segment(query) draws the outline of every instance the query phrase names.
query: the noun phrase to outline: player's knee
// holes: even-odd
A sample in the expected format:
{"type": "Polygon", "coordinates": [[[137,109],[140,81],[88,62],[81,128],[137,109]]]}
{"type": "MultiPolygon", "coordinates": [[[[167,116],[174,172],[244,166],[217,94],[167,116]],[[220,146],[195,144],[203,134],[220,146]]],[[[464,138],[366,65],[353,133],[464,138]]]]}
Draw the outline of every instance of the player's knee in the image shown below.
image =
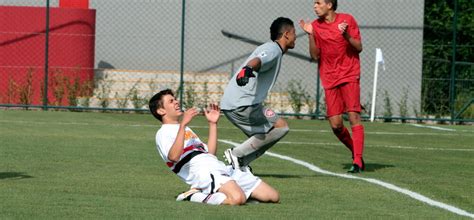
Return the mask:
{"type": "Polygon", "coordinates": [[[261,197],[257,199],[261,202],[270,203],[279,203],[280,199],[280,195],[279,194],[276,190],[272,189],[271,190],[267,190],[262,197],[261,197]]]}
{"type": "Polygon", "coordinates": [[[280,118],[275,122],[274,127],[277,128],[284,128],[284,127],[288,128],[288,124],[284,119],[280,118]]]}
{"type": "Polygon", "coordinates": [[[337,135],[338,134],[342,133],[344,129],[344,126],[341,124],[334,124],[336,125],[331,125],[331,126],[333,133],[337,135]]]}
{"type": "Polygon", "coordinates": [[[353,126],[357,125],[361,123],[361,118],[359,113],[357,112],[349,112],[349,121],[351,125],[352,126],[353,126]]]}
{"type": "Polygon", "coordinates": [[[269,202],[274,203],[279,203],[280,199],[280,196],[278,192],[276,191],[274,191],[274,192],[270,194],[269,202]]]}
{"type": "Polygon", "coordinates": [[[245,204],[246,200],[246,197],[244,193],[234,193],[228,197],[229,201],[229,205],[241,205],[245,204]]]}

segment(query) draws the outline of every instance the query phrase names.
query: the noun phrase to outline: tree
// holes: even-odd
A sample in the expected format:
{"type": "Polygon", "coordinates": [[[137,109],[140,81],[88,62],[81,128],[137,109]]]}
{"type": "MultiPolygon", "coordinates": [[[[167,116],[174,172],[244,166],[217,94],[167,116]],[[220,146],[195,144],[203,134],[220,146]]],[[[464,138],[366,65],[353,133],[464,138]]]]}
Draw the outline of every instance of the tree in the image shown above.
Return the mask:
{"type": "Polygon", "coordinates": [[[472,98],[474,94],[469,88],[473,88],[472,81],[474,78],[474,63],[471,62],[474,60],[474,10],[472,7],[472,0],[433,0],[431,1],[425,1],[423,59],[422,109],[429,114],[444,115],[449,113],[450,81],[451,69],[452,65],[456,65],[456,94],[458,99],[463,100],[463,97],[472,98]],[[452,64],[453,48],[453,18],[455,14],[455,1],[457,1],[457,25],[454,29],[456,32],[456,63],[452,64]]]}

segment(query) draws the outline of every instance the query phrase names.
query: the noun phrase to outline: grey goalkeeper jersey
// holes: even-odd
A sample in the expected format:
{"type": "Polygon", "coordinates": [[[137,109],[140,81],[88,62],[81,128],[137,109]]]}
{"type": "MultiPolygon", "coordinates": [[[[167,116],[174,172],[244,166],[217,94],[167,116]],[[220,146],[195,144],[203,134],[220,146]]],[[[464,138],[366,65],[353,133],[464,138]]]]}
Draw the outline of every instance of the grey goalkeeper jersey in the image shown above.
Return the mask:
{"type": "Polygon", "coordinates": [[[257,47],[238,70],[232,77],[225,90],[220,104],[222,110],[232,110],[244,106],[249,106],[254,104],[263,103],[266,98],[268,93],[274,85],[277,79],[279,73],[283,52],[280,46],[275,42],[268,42],[257,47]],[[244,86],[238,86],[236,80],[237,74],[249,61],[256,57],[260,58],[261,66],[259,72],[253,72],[256,77],[250,78],[248,83],[244,86]]]}

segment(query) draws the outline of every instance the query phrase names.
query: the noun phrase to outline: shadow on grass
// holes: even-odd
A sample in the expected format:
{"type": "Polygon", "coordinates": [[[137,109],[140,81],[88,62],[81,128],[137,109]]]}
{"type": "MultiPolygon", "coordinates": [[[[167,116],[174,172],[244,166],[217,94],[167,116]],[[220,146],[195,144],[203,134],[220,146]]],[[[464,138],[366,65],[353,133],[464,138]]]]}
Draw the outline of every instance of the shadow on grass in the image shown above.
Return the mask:
{"type": "Polygon", "coordinates": [[[31,178],[33,177],[22,172],[0,172],[0,180],[7,179],[22,179],[31,178]]]}
{"type": "MultiPolygon", "coordinates": [[[[374,172],[381,169],[395,167],[394,165],[385,164],[371,163],[365,163],[365,171],[363,172],[374,172]]],[[[343,169],[349,170],[351,168],[352,164],[343,164],[343,169]]]]}
{"type": "Polygon", "coordinates": [[[308,176],[314,177],[314,175],[296,175],[280,174],[265,174],[259,173],[255,173],[253,174],[258,177],[262,177],[279,178],[297,178],[310,177],[308,176]]]}

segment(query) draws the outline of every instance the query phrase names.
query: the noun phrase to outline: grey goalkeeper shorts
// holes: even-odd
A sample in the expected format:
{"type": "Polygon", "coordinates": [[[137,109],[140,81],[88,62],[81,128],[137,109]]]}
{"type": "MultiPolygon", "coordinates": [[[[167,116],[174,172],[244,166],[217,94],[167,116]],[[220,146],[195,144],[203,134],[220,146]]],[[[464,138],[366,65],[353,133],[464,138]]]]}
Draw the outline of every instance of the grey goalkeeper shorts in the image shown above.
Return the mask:
{"type": "Polygon", "coordinates": [[[252,136],[256,134],[264,134],[269,132],[272,128],[279,117],[272,109],[264,107],[262,104],[255,104],[255,105],[239,107],[239,108],[232,110],[222,110],[227,119],[244,132],[248,137],[252,136]]]}

